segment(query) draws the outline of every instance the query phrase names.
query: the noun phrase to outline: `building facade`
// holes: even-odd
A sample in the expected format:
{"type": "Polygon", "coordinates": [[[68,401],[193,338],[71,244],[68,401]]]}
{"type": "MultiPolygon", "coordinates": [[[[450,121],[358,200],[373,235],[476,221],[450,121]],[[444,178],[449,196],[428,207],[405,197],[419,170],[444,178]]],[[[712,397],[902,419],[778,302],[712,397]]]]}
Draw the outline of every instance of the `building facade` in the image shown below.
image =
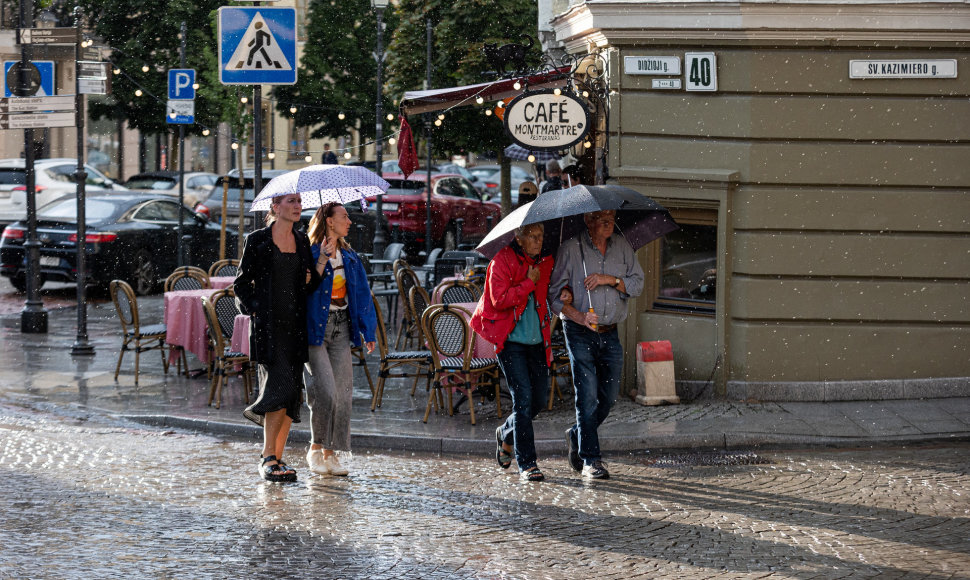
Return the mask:
{"type": "Polygon", "coordinates": [[[623,331],[628,354],[625,383],[632,386],[635,374],[632,352],[636,341],[672,340],[678,388],[687,397],[709,394],[756,400],[828,400],[963,396],[970,392],[970,47],[970,4],[965,2],[819,1],[596,1],[549,4],[556,40],[569,54],[600,53],[611,91],[608,132],[596,145],[604,153],[608,181],[632,187],[667,206],[683,229],[638,253],[649,281],[623,331]]]}

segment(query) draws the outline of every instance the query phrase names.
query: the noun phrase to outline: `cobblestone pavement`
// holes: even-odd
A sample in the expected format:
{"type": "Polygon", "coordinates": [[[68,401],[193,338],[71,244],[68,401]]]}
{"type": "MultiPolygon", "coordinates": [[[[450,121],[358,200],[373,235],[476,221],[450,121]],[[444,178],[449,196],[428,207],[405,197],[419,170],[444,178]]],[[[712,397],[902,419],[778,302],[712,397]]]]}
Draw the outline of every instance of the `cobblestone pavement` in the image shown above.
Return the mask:
{"type": "Polygon", "coordinates": [[[261,483],[255,469],[259,451],[256,444],[180,431],[154,429],[61,407],[53,413],[6,404],[0,407],[0,475],[5,483],[0,506],[0,578],[134,577],[139,578],[238,578],[262,575],[291,578],[683,578],[970,578],[970,471],[967,444],[877,449],[626,455],[609,463],[614,479],[586,484],[568,469],[562,457],[540,457],[548,481],[533,485],[481,458],[394,453],[357,453],[348,479],[308,476],[301,446],[287,460],[301,471],[298,484],[261,483]]]}

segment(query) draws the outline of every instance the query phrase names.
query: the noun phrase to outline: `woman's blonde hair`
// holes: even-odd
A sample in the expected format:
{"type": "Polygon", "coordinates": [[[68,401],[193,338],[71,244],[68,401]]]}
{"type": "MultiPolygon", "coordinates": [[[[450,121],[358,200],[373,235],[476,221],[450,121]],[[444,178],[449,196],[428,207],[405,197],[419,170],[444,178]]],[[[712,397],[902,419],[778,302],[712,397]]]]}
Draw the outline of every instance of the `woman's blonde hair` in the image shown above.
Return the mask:
{"type": "MultiPolygon", "coordinates": [[[[343,205],[338,202],[331,202],[319,207],[310,221],[307,231],[311,244],[318,244],[322,242],[326,236],[327,227],[326,218],[333,217],[336,207],[343,205]]],[[[338,247],[345,249],[352,249],[348,241],[342,237],[338,239],[338,247]]]]}

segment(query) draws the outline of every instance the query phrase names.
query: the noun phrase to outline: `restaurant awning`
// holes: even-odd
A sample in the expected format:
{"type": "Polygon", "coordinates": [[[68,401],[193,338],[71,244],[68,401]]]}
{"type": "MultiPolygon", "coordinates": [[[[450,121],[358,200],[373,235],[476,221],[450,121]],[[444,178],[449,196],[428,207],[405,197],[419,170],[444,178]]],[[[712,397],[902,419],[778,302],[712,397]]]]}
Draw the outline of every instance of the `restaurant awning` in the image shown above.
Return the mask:
{"type": "Polygon", "coordinates": [[[563,87],[563,80],[569,75],[570,67],[562,67],[550,71],[511,79],[507,79],[465,86],[406,92],[401,103],[401,111],[406,114],[415,114],[443,110],[457,106],[473,104],[478,96],[488,101],[496,101],[521,94],[526,87],[531,89],[563,87]],[[520,89],[515,89],[514,84],[518,81],[522,85],[520,89]]]}

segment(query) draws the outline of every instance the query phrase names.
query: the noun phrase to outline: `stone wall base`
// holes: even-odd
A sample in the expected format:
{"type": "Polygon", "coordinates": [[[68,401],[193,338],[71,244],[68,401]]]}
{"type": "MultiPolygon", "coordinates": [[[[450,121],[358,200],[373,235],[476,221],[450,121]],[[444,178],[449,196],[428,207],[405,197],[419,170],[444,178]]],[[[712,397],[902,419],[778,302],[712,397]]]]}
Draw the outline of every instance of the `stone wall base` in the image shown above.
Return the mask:
{"type": "Polygon", "coordinates": [[[807,401],[817,402],[840,401],[965,397],[970,396],[970,377],[941,378],[847,381],[800,382],[762,382],[728,381],[726,399],[731,400],[781,401],[790,402],[807,401]]]}

